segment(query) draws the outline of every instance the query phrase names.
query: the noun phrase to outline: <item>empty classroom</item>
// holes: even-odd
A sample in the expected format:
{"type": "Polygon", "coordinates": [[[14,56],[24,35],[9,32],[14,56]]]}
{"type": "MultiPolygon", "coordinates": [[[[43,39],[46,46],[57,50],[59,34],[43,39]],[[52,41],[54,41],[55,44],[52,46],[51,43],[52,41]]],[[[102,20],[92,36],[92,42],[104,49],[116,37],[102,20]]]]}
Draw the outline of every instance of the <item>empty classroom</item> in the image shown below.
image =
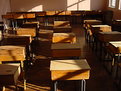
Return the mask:
{"type": "Polygon", "coordinates": [[[1,0],[0,3],[0,91],[121,91],[121,15],[121,0],[1,0]]]}

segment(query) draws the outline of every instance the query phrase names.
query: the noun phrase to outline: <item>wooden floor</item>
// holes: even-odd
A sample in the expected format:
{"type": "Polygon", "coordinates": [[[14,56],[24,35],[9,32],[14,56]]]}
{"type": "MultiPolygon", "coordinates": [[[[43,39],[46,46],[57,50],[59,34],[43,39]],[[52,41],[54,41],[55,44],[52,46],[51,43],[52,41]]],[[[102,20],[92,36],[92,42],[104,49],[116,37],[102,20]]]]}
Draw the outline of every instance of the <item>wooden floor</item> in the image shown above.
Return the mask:
{"type": "MultiPolygon", "coordinates": [[[[87,82],[86,86],[86,91],[118,91],[117,87],[114,82],[111,76],[106,70],[102,64],[99,59],[94,52],[93,52],[91,47],[85,42],[84,31],[80,25],[74,25],[73,27],[73,31],[77,36],[79,44],[80,42],[81,50],[81,58],[86,58],[91,68],[90,79],[85,81],[87,82]]],[[[49,68],[50,64],[50,59],[46,58],[45,57],[44,58],[40,56],[41,57],[38,57],[33,66],[28,68],[28,71],[26,72],[27,78],[27,90],[25,91],[53,91],[52,86],[53,88],[53,82],[51,80],[50,72],[49,68]]],[[[80,91],[78,90],[79,86],[78,81],[60,81],[58,85],[58,91],[80,91]]],[[[45,55],[43,54],[45,56],[48,52],[48,50],[46,48],[47,45],[42,44],[45,45],[40,47],[42,47],[41,50],[45,55]],[[45,47],[45,50],[44,48],[45,47]]],[[[10,87],[6,87],[6,90],[9,91],[13,91],[14,87],[12,86],[10,87]]],[[[23,89],[21,83],[20,83],[19,87],[19,91],[22,91],[23,89]]],[[[45,44],[47,44],[46,42],[45,44]]]]}

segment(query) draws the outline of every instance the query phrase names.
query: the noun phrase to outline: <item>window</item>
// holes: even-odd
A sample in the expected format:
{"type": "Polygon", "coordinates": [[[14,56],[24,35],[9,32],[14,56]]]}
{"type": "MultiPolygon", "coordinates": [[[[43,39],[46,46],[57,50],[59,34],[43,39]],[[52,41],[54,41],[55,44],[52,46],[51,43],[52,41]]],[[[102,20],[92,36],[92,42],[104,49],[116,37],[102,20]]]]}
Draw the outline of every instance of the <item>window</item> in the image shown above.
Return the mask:
{"type": "Polygon", "coordinates": [[[114,8],[115,8],[116,4],[116,0],[109,0],[109,7],[114,8]]]}
{"type": "Polygon", "coordinates": [[[121,10],[121,0],[119,2],[119,10],[121,10]]]}

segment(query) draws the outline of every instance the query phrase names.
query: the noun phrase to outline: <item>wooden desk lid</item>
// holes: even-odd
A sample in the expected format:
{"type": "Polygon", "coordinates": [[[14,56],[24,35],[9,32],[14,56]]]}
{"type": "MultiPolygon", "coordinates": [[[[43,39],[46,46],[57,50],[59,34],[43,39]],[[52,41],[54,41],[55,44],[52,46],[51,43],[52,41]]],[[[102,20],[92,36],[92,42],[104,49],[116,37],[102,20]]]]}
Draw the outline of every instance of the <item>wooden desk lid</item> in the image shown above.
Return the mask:
{"type": "Polygon", "coordinates": [[[114,47],[121,47],[121,41],[112,41],[108,43],[112,44],[114,47]]]}
{"type": "Polygon", "coordinates": [[[52,71],[59,70],[90,70],[90,67],[87,62],[86,59],[81,59],[79,60],[51,60],[50,70],[52,71]]]}
{"type": "Polygon", "coordinates": [[[61,49],[81,49],[80,44],[81,43],[72,43],[74,44],[70,43],[54,43],[56,44],[52,44],[51,47],[52,50],[61,49]]]}
{"type": "Polygon", "coordinates": [[[111,31],[113,32],[100,32],[98,33],[104,35],[109,34],[121,34],[121,32],[115,31],[111,31]]]}

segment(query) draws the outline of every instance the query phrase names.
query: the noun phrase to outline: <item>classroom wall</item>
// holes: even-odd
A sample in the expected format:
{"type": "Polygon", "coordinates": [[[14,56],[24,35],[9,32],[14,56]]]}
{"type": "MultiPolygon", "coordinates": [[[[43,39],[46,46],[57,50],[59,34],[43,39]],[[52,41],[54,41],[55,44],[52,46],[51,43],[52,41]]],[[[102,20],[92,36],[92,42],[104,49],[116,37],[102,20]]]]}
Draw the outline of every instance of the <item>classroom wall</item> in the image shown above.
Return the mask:
{"type": "Polygon", "coordinates": [[[11,11],[10,6],[10,1],[8,0],[0,0],[0,21],[2,21],[2,19],[1,15],[6,14],[6,12],[10,12],[11,11]]]}
{"type": "Polygon", "coordinates": [[[49,11],[56,10],[97,10],[104,9],[105,0],[21,0],[23,1],[19,0],[11,0],[11,8],[13,12],[20,11],[31,11],[29,12],[34,11],[47,11],[51,10],[49,11]]]}

